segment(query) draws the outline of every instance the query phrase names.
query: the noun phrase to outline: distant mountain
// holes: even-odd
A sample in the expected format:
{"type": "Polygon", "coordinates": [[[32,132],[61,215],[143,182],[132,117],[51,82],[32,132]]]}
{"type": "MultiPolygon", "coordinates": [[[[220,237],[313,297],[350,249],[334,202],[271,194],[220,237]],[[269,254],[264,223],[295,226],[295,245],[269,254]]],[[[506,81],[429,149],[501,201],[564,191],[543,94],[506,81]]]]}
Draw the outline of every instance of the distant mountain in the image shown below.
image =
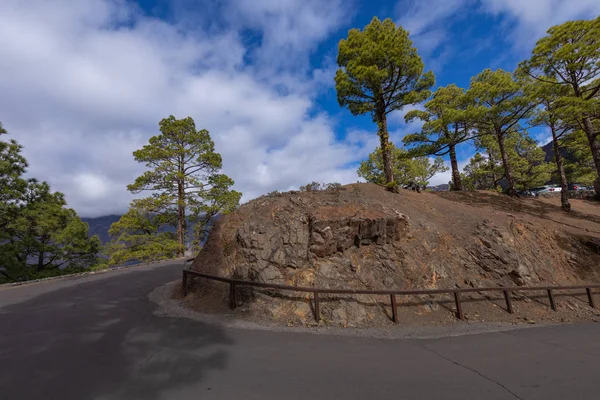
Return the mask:
{"type": "Polygon", "coordinates": [[[109,242],[111,239],[108,233],[108,231],[112,223],[117,222],[121,217],[121,215],[109,215],[93,218],[81,218],[83,222],[88,223],[89,227],[89,236],[98,235],[100,239],[103,244],[109,242]]]}
{"type": "MultiPolygon", "coordinates": [[[[113,223],[118,221],[121,217],[121,215],[109,215],[93,218],[89,218],[85,217],[81,218],[82,221],[88,223],[89,227],[89,236],[98,235],[103,245],[104,244],[110,242],[111,238],[108,233],[109,228],[113,223]]],[[[168,231],[175,232],[175,227],[166,227],[163,231],[168,231]]],[[[188,222],[188,229],[193,229],[193,224],[188,222]]],[[[217,219],[221,216],[217,215],[213,220],[217,219]]],[[[210,223],[211,226],[214,223],[210,223]]]]}
{"type": "MultiPolygon", "coordinates": [[[[548,162],[555,162],[553,142],[552,141],[547,144],[543,146],[542,145],[542,149],[545,153],[545,161],[548,162]]],[[[561,148],[560,153],[563,157],[563,159],[573,162],[576,161],[574,155],[565,148],[563,148],[565,147],[561,148]]]]}
{"type": "Polygon", "coordinates": [[[427,189],[429,189],[435,192],[444,191],[449,191],[450,189],[450,185],[448,184],[439,184],[441,185],[433,186],[428,186],[427,189]]]}

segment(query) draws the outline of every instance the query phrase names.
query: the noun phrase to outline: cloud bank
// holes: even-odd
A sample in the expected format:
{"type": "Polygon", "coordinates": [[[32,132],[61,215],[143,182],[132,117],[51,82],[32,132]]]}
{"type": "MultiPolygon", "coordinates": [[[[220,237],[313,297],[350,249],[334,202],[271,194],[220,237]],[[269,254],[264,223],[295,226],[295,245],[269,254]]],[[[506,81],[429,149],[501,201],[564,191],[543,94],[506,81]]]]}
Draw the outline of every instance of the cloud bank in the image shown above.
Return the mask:
{"type": "MultiPolygon", "coordinates": [[[[231,176],[246,200],[273,190],[289,190],[311,181],[351,183],[357,180],[356,166],[378,144],[374,126],[366,128],[341,111],[321,106],[316,96],[332,91],[335,43],[352,26],[355,10],[369,11],[344,1],[296,0],[225,0],[220,2],[175,0],[164,19],[143,11],[131,0],[3,0],[0,4],[0,120],[13,136],[24,145],[30,174],[50,183],[54,189],[65,193],[70,206],[86,217],[125,212],[132,197],[125,189],[144,168],[133,160],[132,153],[158,132],[158,120],[172,114],[179,118],[193,116],[198,128],[207,128],[224,160],[224,172],[231,176]],[[329,48],[315,56],[325,42],[329,48]]],[[[600,2],[589,0],[558,1],[464,0],[426,2],[403,1],[391,6],[399,22],[412,31],[416,42],[430,60],[443,57],[439,48],[453,36],[444,23],[469,10],[504,17],[516,44],[527,34],[527,42],[542,34],[551,25],[568,19],[600,13],[600,2]]],[[[392,137],[397,143],[404,134],[420,129],[418,124],[403,126],[402,111],[390,116],[392,137]]],[[[434,178],[432,183],[447,183],[447,174],[434,178]]]]}

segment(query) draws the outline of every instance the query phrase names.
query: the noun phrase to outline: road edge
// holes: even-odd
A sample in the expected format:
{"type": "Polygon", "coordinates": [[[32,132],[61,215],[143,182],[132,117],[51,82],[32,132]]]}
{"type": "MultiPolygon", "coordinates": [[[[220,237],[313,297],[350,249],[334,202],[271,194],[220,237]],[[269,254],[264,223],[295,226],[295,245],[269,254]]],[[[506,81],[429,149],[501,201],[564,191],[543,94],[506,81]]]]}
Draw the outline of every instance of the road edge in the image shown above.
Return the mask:
{"type": "Polygon", "coordinates": [[[205,323],[222,328],[232,329],[264,331],[287,333],[306,333],[320,335],[326,335],[383,339],[437,339],[447,337],[452,337],[546,327],[561,324],[545,323],[539,323],[535,325],[504,323],[462,322],[451,325],[429,326],[420,326],[416,325],[406,326],[358,328],[350,328],[323,326],[312,327],[292,326],[286,326],[265,320],[257,321],[251,321],[228,314],[206,314],[188,308],[172,297],[173,292],[180,281],[176,280],[153,289],[148,295],[148,300],[157,305],[157,309],[152,313],[158,317],[177,318],[183,318],[205,323]]]}
{"type": "Polygon", "coordinates": [[[130,265],[124,265],[93,271],[89,271],[78,273],[62,275],[19,282],[13,282],[0,284],[0,289],[22,286],[56,280],[100,274],[116,271],[133,268],[175,261],[182,261],[182,270],[184,265],[184,262],[188,257],[183,258],[167,259],[163,260],[143,263],[138,263],[130,265]]]}

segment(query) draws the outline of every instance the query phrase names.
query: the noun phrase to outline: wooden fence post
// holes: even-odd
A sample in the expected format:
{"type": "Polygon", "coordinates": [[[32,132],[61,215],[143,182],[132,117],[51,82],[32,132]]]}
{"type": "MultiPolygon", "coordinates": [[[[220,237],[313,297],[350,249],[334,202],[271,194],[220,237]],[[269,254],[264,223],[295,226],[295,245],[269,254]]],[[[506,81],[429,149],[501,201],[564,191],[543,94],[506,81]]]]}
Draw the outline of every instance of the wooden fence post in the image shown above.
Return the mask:
{"type": "Polygon", "coordinates": [[[503,290],[506,303],[507,311],[512,314],[513,312],[512,301],[511,296],[511,292],[507,290],[503,290]]]}
{"type": "Polygon", "coordinates": [[[315,291],[314,294],[314,305],[315,319],[318,323],[320,320],[320,313],[319,296],[319,292],[315,291]]]}
{"type": "Polygon", "coordinates": [[[394,323],[398,323],[398,315],[397,308],[396,297],[394,294],[390,294],[390,298],[392,310],[392,318],[394,323]]]}
{"type": "Polygon", "coordinates": [[[462,309],[461,299],[460,296],[460,292],[456,291],[454,293],[455,300],[456,306],[457,319],[463,320],[464,319],[464,315],[462,309]]]}
{"type": "Polygon", "coordinates": [[[555,311],[557,310],[555,301],[553,295],[552,290],[550,289],[548,289],[547,292],[549,298],[550,304],[552,310],[555,311]]]}
{"type": "Polygon", "coordinates": [[[237,307],[236,290],[236,284],[232,282],[230,284],[230,307],[231,309],[235,309],[237,307]]]}
{"type": "Polygon", "coordinates": [[[586,288],[586,290],[590,307],[595,308],[595,303],[592,291],[591,292],[591,288],[586,288]]]}

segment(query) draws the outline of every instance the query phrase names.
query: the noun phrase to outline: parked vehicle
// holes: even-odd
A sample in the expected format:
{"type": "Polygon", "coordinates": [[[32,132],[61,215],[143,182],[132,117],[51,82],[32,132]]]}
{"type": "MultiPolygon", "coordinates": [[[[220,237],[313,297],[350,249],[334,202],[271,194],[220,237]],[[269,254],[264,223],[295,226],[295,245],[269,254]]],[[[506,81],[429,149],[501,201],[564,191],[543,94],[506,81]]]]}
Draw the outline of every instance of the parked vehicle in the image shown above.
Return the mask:
{"type": "Polygon", "coordinates": [[[582,185],[578,183],[569,183],[568,186],[568,190],[591,190],[586,186],[582,185]]]}
{"type": "Polygon", "coordinates": [[[522,197],[534,196],[536,195],[534,191],[531,189],[528,189],[519,191],[518,192],[517,194],[522,197]]]}
{"type": "Polygon", "coordinates": [[[538,187],[530,190],[535,194],[533,195],[538,196],[542,194],[545,194],[559,192],[563,189],[559,186],[551,185],[545,185],[547,186],[538,187]]]}

